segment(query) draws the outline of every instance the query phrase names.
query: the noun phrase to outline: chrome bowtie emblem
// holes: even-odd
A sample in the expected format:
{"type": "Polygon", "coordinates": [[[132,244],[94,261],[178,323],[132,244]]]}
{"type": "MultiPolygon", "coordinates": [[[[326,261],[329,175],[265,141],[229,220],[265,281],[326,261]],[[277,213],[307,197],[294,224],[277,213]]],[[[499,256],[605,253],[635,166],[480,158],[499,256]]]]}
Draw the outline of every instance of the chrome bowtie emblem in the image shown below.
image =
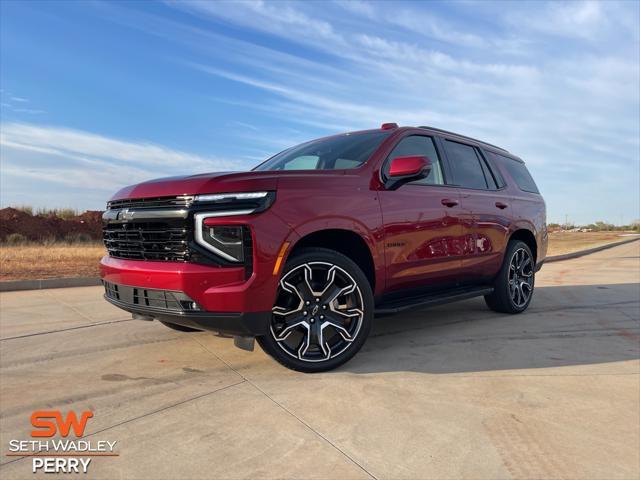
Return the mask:
{"type": "Polygon", "coordinates": [[[134,212],[130,210],[126,208],[119,211],[117,219],[124,221],[132,220],[134,216],[134,212]]]}

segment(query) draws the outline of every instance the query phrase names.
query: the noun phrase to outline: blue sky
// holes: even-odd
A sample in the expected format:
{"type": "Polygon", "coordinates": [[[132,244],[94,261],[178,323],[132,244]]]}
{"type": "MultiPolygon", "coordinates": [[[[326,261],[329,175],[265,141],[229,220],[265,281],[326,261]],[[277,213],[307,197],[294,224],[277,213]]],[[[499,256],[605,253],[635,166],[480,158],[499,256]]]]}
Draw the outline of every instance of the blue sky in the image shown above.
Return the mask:
{"type": "Polygon", "coordinates": [[[323,135],[396,121],[404,125],[431,125],[473,136],[502,146],[524,158],[547,200],[549,221],[570,219],[581,224],[601,219],[619,223],[640,218],[640,2],[454,2],[364,2],[360,1],[252,2],[16,2],[0,1],[1,204],[102,209],[107,198],[122,185],[166,175],[247,169],[288,146],[323,135]]]}

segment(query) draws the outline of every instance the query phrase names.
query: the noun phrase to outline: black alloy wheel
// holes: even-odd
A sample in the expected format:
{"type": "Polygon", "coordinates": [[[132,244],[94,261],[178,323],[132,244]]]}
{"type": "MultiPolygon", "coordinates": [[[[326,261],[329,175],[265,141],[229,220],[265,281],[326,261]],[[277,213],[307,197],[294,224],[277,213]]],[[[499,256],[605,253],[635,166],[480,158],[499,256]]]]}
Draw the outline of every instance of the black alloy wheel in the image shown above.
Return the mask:
{"type": "Polygon", "coordinates": [[[503,313],[522,313],[529,305],[533,295],[535,280],[535,260],[530,248],[526,243],[518,240],[511,240],[508,245],[502,267],[495,280],[493,293],[484,297],[487,304],[492,310],[503,313]]]}
{"type": "Polygon", "coordinates": [[[361,347],[369,333],[373,314],[373,298],[369,282],[358,266],[346,256],[328,249],[315,248],[302,250],[288,262],[281,277],[275,304],[272,310],[272,318],[269,335],[257,338],[264,350],[288,368],[306,372],[315,372],[333,369],[349,360],[361,347]]]}

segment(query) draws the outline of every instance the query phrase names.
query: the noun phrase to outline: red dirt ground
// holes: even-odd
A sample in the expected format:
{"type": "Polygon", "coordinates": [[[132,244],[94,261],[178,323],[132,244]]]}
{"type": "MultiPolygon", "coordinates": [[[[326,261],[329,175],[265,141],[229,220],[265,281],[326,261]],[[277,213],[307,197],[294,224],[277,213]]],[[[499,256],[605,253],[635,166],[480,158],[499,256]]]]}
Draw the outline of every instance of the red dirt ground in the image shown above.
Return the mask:
{"type": "Polygon", "coordinates": [[[94,240],[100,240],[102,235],[102,223],[101,219],[102,211],[88,211],[68,219],[63,219],[51,214],[45,215],[32,215],[13,208],[5,208],[0,210],[0,241],[5,240],[8,235],[15,233],[23,235],[29,241],[54,240],[65,240],[74,235],[83,234],[87,235],[94,240]]]}

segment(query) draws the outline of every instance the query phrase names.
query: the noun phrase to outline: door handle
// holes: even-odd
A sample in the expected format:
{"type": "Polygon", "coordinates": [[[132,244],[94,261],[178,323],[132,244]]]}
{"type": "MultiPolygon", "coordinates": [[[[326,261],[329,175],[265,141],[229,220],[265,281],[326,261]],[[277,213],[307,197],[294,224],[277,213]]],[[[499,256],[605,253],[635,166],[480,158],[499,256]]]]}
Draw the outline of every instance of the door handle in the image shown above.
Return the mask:
{"type": "Polygon", "coordinates": [[[450,208],[458,205],[460,203],[456,200],[448,199],[442,199],[441,201],[442,205],[446,206],[450,208]]]}
{"type": "Polygon", "coordinates": [[[505,209],[509,206],[507,204],[498,201],[498,202],[495,203],[495,206],[500,209],[505,209]]]}

